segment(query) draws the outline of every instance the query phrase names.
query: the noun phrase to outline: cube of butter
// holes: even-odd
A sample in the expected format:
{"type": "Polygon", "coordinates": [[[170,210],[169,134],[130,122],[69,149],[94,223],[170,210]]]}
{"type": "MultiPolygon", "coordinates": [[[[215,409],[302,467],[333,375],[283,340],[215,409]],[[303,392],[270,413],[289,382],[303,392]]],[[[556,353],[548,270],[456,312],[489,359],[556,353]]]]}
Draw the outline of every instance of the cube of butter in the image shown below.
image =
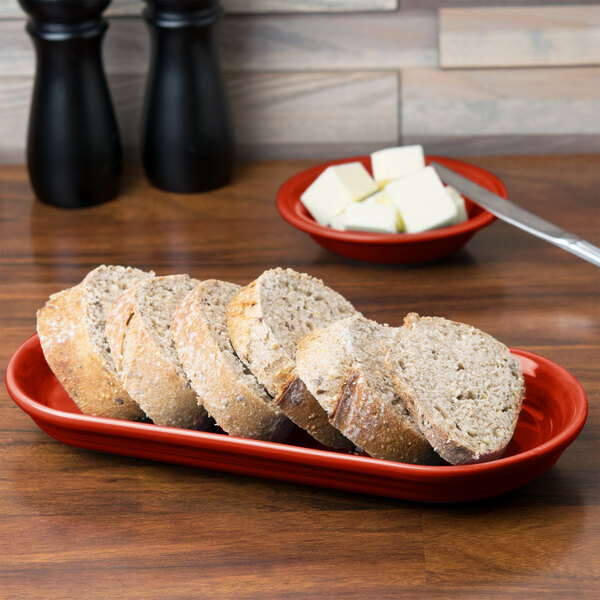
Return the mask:
{"type": "Polygon", "coordinates": [[[332,217],[342,212],[347,205],[363,199],[377,190],[376,184],[362,163],[355,162],[327,167],[304,192],[301,196],[301,201],[316,221],[326,226],[330,221],[332,217]]]}
{"type": "Polygon", "coordinates": [[[332,228],[338,230],[345,230],[345,212],[332,216],[328,224],[332,228]]]}
{"type": "Polygon", "coordinates": [[[381,204],[360,202],[351,204],[347,206],[343,214],[344,229],[349,230],[385,233],[396,233],[396,208],[391,204],[381,204]]]}
{"type": "Polygon", "coordinates": [[[460,223],[466,221],[468,218],[466,211],[465,201],[461,194],[453,186],[446,186],[446,190],[455,204],[457,211],[457,216],[455,220],[454,219],[454,224],[460,223]]]}
{"type": "MultiPolygon", "coordinates": [[[[363,202],[367,204],[376,204],[393,205],[392,200],[388,192],[384,189],[377,192],[366,198],[363,202]]],[[[404,231],[404,224],[401,216],[398,210],[396,208],[396,231],[400,232],[404,231]]]]}
{"type": "Polygon", "coordinates": [[[367,197],[363,202],[369,204],[393,204],[390,196],[388,192],[384,189],[385,190],[379,190],[373,194],[367,197]]]}
{"type": "Polygon", "coordinates": [[[433,167],[429,166],[388,184],[385,188],[402,217],[407,233],[417,233],[445,226],[452,224],[457,217],[458,212],[455,204],[433,167]]]}
{"type": "Polygon", "coordinates": [[[422,146],[418,145],[412,145],[410,146],[405,146],[382,149],[371,154],[372,167],[375,181],[381,189],[391,181],[397,179],[424,168],[425,164],[424,154],[422,146]]]}

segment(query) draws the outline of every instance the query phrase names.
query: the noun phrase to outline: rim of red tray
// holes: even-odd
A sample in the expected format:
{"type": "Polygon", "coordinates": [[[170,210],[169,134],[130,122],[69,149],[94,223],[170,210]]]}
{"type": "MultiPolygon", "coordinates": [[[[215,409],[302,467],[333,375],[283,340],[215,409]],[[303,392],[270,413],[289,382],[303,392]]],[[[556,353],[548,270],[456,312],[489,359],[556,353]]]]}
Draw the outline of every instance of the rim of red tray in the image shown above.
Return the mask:
{"type": "MultiPolygon", "coordinates": [[[[584,426],[587,419],[588,409],[587,397],[583,388],[576,378],[568,371],[553,361],[540,355],[520,349],[510,348],[511,352],[537,363],[546,363],[545,367],[550,369],[577,391],[573,417],[566,426],[540,445],[516,454],[487,462],[463,465],[439,466],[415,465],[365,457],[360,457],[298,446],[284,445],[287,453],[291,456],[311,455],[335,460],[340,467],[344,464],[349,466],[356,461],[376,469],[405,469],[417,476],[424,475],[456,477],[462,474],[484,472],[509,468],[561,452],[573,442],[584,426]]],[[[25,392],[17,382],[16,372],[22,364],[22,360],[31,352],[32,347],[39,343],[35,333],[17,348],[10,360],[5,375],[5,382],[12,399],[23,408],[27,405],[34,414],[44,414],[48,420],[57,425],[64,424],[64,420],[78,423],[85,429],[97,429],[98,425],[116,429],[122,429],[141,434],[145,433],[144,437],[155,438],[183,437],[213,439],[215,444],[227,443],[223,436],[194,431],[182,430],[166,427],[155,427],[148,429],[147,425],[129,421],[123,421],[102,417],[92,417],[88,415],[61,411],[43,404],[25,392]]],[[[252,448],[256,451],[269,452],[269,448],[280,447],[280,444],[243,438],[235,438],[235,445],[252,448]]]]}

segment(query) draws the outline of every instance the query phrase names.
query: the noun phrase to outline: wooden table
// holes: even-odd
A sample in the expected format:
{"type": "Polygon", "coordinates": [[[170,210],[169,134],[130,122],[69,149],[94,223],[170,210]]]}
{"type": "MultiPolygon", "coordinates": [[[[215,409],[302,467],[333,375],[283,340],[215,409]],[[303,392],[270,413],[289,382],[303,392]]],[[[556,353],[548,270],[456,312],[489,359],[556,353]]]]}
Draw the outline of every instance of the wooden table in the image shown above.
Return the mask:
{"type": "MultiPolygon", "coordinates": [[[[74,284],[99,263],[128,264],[165,274],[185,271],[199,278],[220,278],[244,284],[270,266],[288,266],[321,277],[373,319],[398,325],[407,311],[445,316],[483,328],[509,345],[539,353],[561,364],[578,378],[588,394],[590,412],[584,431],[550,471],[517,491],[489,500],[457,505],[428,505],[245,477],[80,450],[61,444],[42,432],[11,400],[3,388],[0,400],[0,598],[373,598],[424,597],[499,598],[598,597],[599,506],[599,269],[499,221],[477,235],[464,250],[438,264],[410,267],[382,267],[349,263],[319,248],[311,239],[287,225],[277,214],[273,201],[279,185],[307,162],[240,164],[233,185],[207,195],[174,195],[151,189],[137,167],[126,170],[120,197],[112,203],[86,210],[64,211],[35,202],[23,167],[0,168],[1,311],[0,362],[4,368],[13,350],[35,330],[35,313],[50,293],[74,284]]],[[[515,202],[600,245],[600,156],[472,158],[502,178],[515,202]]]]}

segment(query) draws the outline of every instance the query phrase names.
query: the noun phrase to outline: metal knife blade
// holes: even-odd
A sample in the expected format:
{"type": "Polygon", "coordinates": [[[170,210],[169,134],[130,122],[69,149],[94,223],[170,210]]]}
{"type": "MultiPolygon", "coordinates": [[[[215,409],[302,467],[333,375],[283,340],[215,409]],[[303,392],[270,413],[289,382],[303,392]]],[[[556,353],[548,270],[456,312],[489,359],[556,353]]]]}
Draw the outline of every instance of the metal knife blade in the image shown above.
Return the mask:
{"type": "Polygon", "coordinates": [[[497,195],[438,163],[432,162],[431,164],[444,182],[452,186],[471,200],[493,214],[500,219],[510,224],[561,248],[595,265],[600,268],[600,249],[576,235],[569,233],[540,217],[497,195]]]}

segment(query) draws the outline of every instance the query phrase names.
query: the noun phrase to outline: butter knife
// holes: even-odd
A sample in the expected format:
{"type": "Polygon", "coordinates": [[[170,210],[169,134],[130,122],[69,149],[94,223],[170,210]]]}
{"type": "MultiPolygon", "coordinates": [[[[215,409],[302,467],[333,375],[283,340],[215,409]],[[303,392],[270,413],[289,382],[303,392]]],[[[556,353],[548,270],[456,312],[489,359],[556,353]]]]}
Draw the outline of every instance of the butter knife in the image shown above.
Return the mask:
{"type": "Polygon", "coordinates": [[[502,220],[510,224],[561,248],[593,264],[600,268],[600,248],[575,235],[564,230],[534,214],[529,212],[510,201],[495,194],[436,162],[431,163],[444,182],[452,186],[471,200],[502,220]]]}

